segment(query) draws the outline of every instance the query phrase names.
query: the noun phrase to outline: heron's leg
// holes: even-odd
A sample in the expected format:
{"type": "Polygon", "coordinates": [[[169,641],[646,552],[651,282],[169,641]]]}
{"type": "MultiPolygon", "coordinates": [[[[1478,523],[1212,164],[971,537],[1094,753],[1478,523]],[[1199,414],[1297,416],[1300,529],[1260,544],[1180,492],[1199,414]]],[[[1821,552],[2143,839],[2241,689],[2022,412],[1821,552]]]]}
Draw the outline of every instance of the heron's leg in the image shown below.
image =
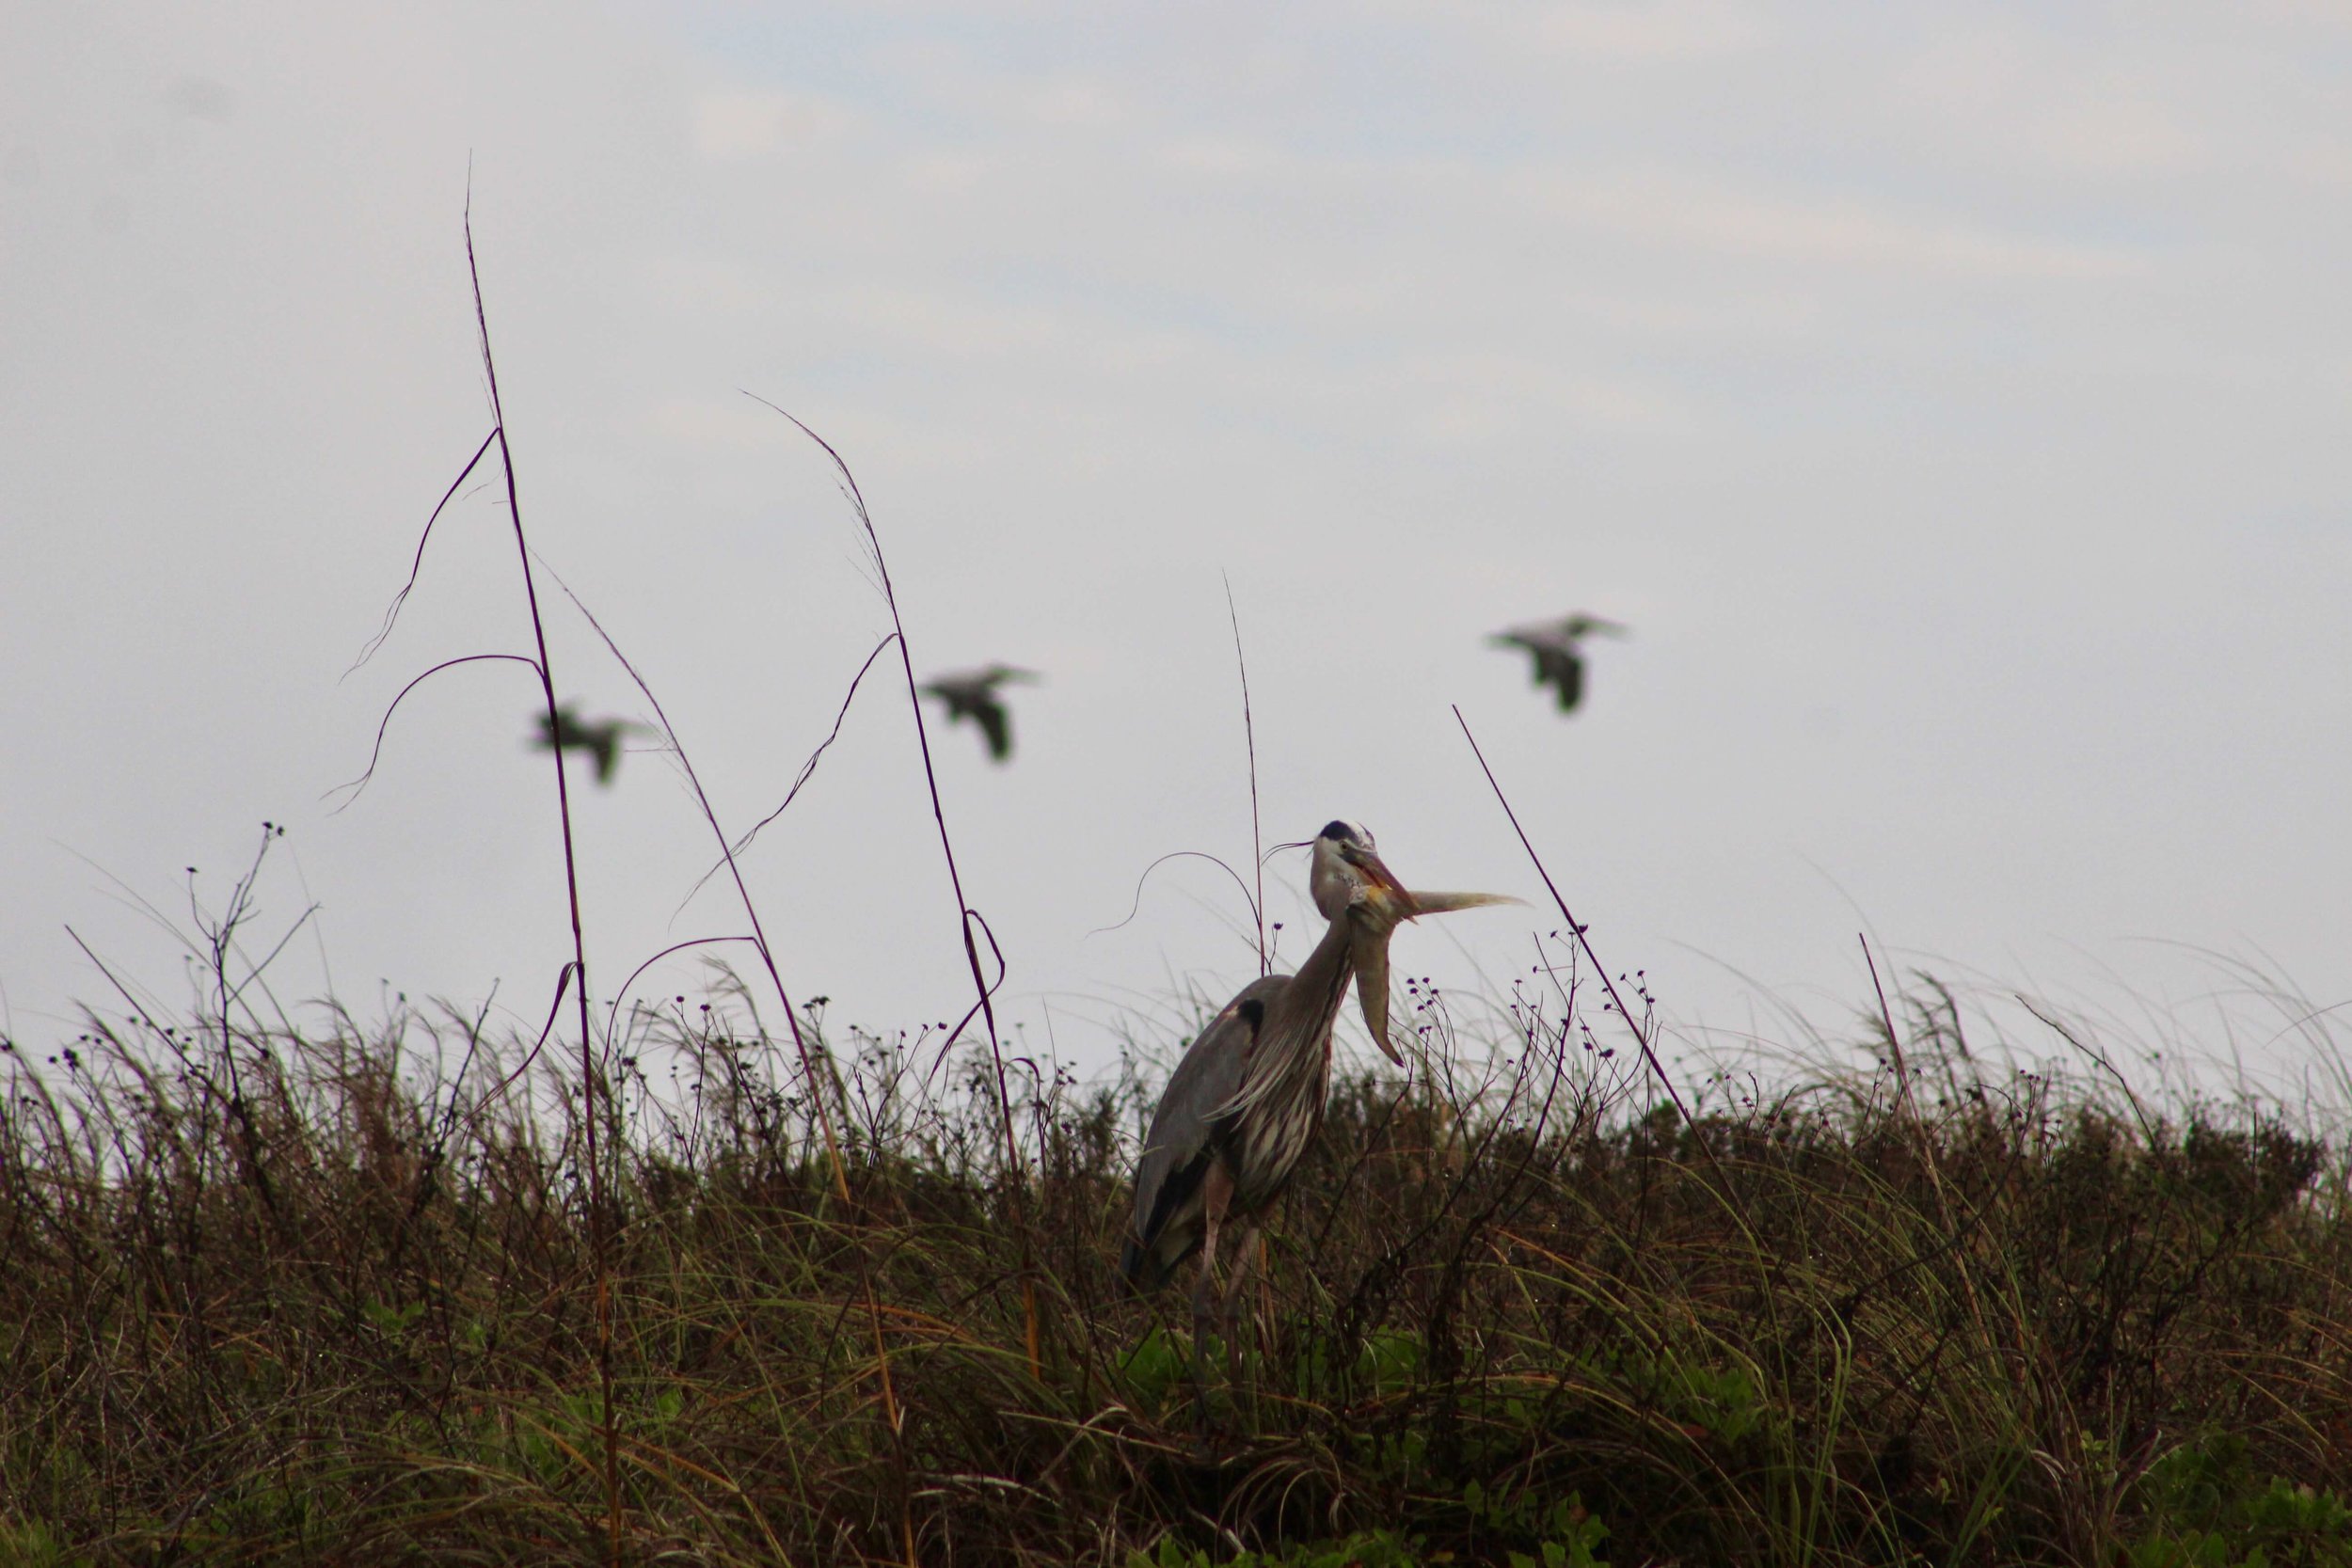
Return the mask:
{"type": "Polygon", "coordinates": [[[1202,1180],[1203,1208],[1202,1212],[1203,1235],[1200,1272],[1193,1294],[1193,1367],[1197,1399],[1197,1417],[1205,1425],[1207,1418],[1205,1378],[1202,1366],[1214,1288],[1214,1277],[1219,1230],[1235,1187],[1222,1161],[1213,1160],[1202,1180]]]}
{"type": "Polygon", "coordinates": [[[1227,1351],[1229,1386],[1238,1389],[1242,1382],[1241,1338],[1239,1331],[1239,1310],[1244,1286],[1256,1260],[1259,1240],[1257,1226],[1246,1222],[1239,1227],[1237,1239],[1232,1243],[1220,1308],[1227,1351]]]}

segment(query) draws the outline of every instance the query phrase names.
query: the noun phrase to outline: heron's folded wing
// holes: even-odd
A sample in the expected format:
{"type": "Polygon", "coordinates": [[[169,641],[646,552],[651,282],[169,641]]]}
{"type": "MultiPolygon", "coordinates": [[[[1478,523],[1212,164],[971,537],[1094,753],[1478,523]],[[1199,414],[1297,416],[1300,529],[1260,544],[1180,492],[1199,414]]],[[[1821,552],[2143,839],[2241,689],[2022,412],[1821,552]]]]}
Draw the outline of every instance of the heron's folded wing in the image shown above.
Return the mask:
{"type": "Polygon", "coordinates": [[[1267,976],[1252,983],[1225,1006],[1191,1044],[1168,1083],[1153,1116],[1136,1174],[1136,1213],[1139,1225],[1150,1218],[1160,1184],[1210,1143],[1212,1117],[1240,1089],[1256,1033],[1256,1022],[1288,976],[1267,976]]]}

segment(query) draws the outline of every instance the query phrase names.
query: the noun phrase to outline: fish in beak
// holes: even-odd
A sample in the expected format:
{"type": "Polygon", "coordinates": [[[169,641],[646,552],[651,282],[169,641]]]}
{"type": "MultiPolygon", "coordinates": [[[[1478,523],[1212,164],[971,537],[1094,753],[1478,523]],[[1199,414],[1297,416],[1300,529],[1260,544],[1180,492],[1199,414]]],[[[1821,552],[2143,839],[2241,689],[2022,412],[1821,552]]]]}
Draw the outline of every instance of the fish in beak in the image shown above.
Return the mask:
{"type": "Polygon", "coordinates": [[[1349,955],[1357,975],[1359,1006],[1374,1041],[1394,1065],[1405,1066],[1405,1059],[1389,1034],[1389,942],[1397,926],[1423,915],[1492,905],[1523,903],[1510,895],[1478,893],[1419,893],[1406,890],[1371,849],[1350,843],[1342,847],[1341,855],[1362,879],[1363,896],[1350,907],[1348,916],[1353,923],[1349,955]]]}

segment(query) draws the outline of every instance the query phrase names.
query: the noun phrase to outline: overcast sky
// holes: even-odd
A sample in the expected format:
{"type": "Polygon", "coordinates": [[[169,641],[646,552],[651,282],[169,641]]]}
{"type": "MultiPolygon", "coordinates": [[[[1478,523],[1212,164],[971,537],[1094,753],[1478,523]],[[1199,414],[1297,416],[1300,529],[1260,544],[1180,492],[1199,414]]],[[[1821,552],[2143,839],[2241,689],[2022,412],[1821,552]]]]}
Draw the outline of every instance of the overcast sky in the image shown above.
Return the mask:
{"type": "MultiPolygon", "coordinates": [[[[2274,968],[2324,1006],[2352,1000],[2352,20],[2341,6],[1331,5],[0,5],[0,975],[7,1029],[29,1043],[72,1033],[74,998],[120,1010],[65,927],[163,997],[185,994],[173,943],[133,906],[222,897],[267,819],[290,825],[262,880],[257,953],[314,900],[320,913],[272,973],[287,1001],[333,992],[369,1017],[383,987],[540,1018],[567,942],[548,760],[529,750],[530,678],[495,664],[437,676],[400,709],[372,785],[338,816],[322,795],[359,771],[392,694],[437,659],[528,646],[511,537],[491,492],[452,507],[393,638],[348,680],[440,494],[488,428],[461,242],[467,179],[530,534],[653,683],[731,827],[773,807],[888,622],[821,456],[742,391],[788,406],[841,448],[872,501],[921,671],[1004,659],[1046,676],[1017,695],[1015,762],[993,768],[969,727],[930,733],[968,891],[1006,951],[1008,1017],[1088,1064],[1124,1028],[1163,1029],[1184,985],[1222,996],[1255,972],[1232,884],[1198,861],[1137,879],[1169,850],[1249,857],[1248,789],[1224,578],[1248,644],[1266,841],[1359,817],[1408,882],[1541,895],[1448,709],[1458,703],[1607,962],[1642,969],[1677,1020],[1739,1031],[1776,998],[1836,1019],[1868,996],[1854,932],[1972,984],[2202,1019],[2229,981],[2197,948],[2274,968]],[[1626,621],[1635,636],[1596,648],[1586,709],[1564,721],[1487,631],[1577,609],[1626,621]]],[[[791,986],[878,1029],[955,1017],[969,990],[901,688],[870,680],[815,779],[746,862],[791,986]]],[[[678,911],[709,845],[672,764],[646,752],[576,796],[598,996],[664,942],[742,928],[715,885],[678,911]]],[[[1544,916],[1485,911],[1399,938],[1404,970],[1508,983],[1544,916]]],[[[590,712],[643,711],[628,680],[549,589],[557,681],[590,712]]],[[[1309,926],[1295,854],[1270,863],[1273,914],[1309,926]]],[[[2233,1043],[2297,1065],[2259,1025],[2233,1043]]]]}

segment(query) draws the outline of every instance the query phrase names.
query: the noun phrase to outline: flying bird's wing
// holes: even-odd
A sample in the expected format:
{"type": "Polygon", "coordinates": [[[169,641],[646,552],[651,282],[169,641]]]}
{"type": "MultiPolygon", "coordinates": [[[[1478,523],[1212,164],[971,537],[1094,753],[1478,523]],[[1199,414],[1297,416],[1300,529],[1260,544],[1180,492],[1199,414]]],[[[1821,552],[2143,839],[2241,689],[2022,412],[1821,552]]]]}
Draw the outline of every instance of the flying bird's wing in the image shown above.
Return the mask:
{"type": "Polygon", "coordinates": [[[1558,679],[1555,669],[1559,646],[1555,639],[1526,628],[1513,628],[1489,639],[1497,646],[1515,647],[1524,652],[1531,657],[1531,682],[1539,687],[1553,683],[1558,679]]]}
{"type": "Polygon", "coordinates": [[[583,743],[594,752],[596,780],[600,785],[610,785],[615,771],[620,749],[620,726],[613,724],[583,737],[583,743]]]}
{"type": "Polygon", "coordinates": [[[1572,711],[1580,705],[1584,687],[1584,662],[1580,655],[1569,653],[1562,657],[1558,681],[1560,695],[1560,705],[1563,711],[1572,711]]]}
{"type": "Polygon", "coordinates": [[[986,735],[991,757],[1000,763],[1009,759],[1010,752],[1010,728],[1009,712],[1001,703],[992,700],[975,705],[970,711],[986,735]]]}
{"type": "Polygon", "coordinates": [[[1581,656],[1571,648],[1547,648],[1537,654],[1539,683],[1548,682],[1555,686],[1558,692],[1558,705],[1563,712],[1573,711],[1581,702],[1583,686],[1583,665],[1581,656]]]}
{"type": "Polygon", "coordinates": [[[1515,630],[1491,635],[1487,641],[1492,646],[1508,649],[1518,649],[1530,655],[1532,658],[1531,678],[1534,684],[1541,685],[1547,681],[1544,647],[1515,630]]]}

